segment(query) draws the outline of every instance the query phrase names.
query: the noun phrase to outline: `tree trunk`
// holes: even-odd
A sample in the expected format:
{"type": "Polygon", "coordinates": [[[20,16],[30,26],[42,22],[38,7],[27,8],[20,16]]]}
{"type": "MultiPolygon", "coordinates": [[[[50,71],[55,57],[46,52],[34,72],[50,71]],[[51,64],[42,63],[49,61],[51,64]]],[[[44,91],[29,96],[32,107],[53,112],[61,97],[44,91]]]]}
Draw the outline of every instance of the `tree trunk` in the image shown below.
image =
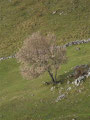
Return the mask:
{"type": "Polygon", "coordinates": [[[54,78],[52,73],[48,70],[48,72],[51,78],[53,83],[55,83],[56,82],[54,78]]]}
{"type": "Polygon", "coordinates": [[[57,78],[57,68],[55,71],[55,82],[57,78]]]}

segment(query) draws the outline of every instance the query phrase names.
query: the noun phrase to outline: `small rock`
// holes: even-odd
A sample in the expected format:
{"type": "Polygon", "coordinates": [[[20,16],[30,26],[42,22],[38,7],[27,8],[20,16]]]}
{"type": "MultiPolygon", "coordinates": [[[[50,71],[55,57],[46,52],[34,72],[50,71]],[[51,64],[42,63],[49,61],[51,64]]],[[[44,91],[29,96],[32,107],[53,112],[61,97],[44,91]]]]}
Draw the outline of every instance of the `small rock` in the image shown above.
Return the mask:
{"type": "Polygon", "coordinates": [[[76,120],[74,117],[72,120],[76,120]]]}
{"type": "Polygon", "coordinates": [[[57,102],[63,99],[64,97],[65,99],[65,94],[61,94],[63,95],[58,96],[55,102],[57,102]]]}
{"type": "Polygon", "coordinates": [[[80,77],[76,79],[74,83],[75,83],[76,86],[79,86],[81,82],[82,81],[83,81],[85,77],[84,76],[80,76],[80,77]]]}
{"type": "Polygon", "coordinates": [[[67,73],[67,71],[64,71],[64,73],[67,73]]]}
{"type": "Polygon", "coordinates": [[[89,65],[85,64],[85,65],[76,66],[74,69],[74,77],[77,78],[80,76],[86,75],[87,74],[89,69],[89,65]]]}
{"type": "Polygon", "coordinates": [[[62,15],[63,13],[64,12],[60,12],[59,15],[62,15]]]}
{"type": "Polygon", "coordinates": [[[53,14],[56,14],[57,11],[53,11],[52,15],[53,14]]]}
{"type": "Polygon", "coordinates": [[[79,90],[78,92],[81,93],[83,91],[79,90]]]}
{"type": "Polygon", "coordinates": [[[31,94],[31,96],[34,96],[34,94],[31,94]]]}
{"type": "Polygon", "coordinates": [[[90,72],[88,72],[88,75],[87,73],[86,78],[90,77],[90,72]]]}
{"type": "Polygon", "coordinates": [[[80,50],[79,46],[78,48],[77,46],[76,50],[80,50]]]}
{"type": "Polygon", "coordinates": [[[70,81],[67,81],[67,84],[70,84],[70,81]]]}
{"type": "Polygon", "coordinates": [[[50,91],[51,90],[52,92],[55,88],[56,87],[51,87],[50,91]]]}
{"type": "Polygon", "coordinates": [[[72,90],[71,89],[71,87],[67,88],[68,91],[72,90]]]}

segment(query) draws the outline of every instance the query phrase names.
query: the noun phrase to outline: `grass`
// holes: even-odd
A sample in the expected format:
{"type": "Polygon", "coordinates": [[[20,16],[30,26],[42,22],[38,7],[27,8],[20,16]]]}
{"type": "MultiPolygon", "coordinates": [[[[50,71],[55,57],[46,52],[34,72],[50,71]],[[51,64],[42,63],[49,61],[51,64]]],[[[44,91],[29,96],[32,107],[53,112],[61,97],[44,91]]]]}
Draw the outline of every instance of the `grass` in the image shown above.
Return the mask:
{"type": "MultiPolygon", "coordinates": [[[[88,78],[84,84],[76,88],[71,85],[64,84],[60,85],[59,83],[52,92],[51,89],[52,85],[46,86],[42,83],[46,81],[51,81],[47,73],[34,80],[25,80],[21,75],[19,71],[19,65],[14,58],[6,60],[0,62],[0,120],[70,120],[73,118],[77,118],[77,120],[90,120],[90,78],[88,78]],[[59,95],[59,91],[64,94],[69,86],[71,86],[72,90],[68,92],[68,94],[65,99],[56,103],[55,100],[59,95]],[[79,91],[81,88],[83,92],[79,93],[79,91]],[[63,88],[63,90],[60,89],[63,88]]],[[[32,34],[33,32],[40,31],[44,34],[51,32],[55,33],[57,37],[57,44],[62,44],[79,39],[86,39],[90,38],[90,0],[0,0],[0,57],[4,56],[8,56],[15,53],[21,47],[23,40],[27,38],[27,36],[32,34]],[[53,15],[54,10],[57,12],[53,15]]],[[[76,46],[72,46],[67,49],[68,61],[65,65],[62,65],[61,71],[57,74],[61,76],[65,75],[65,71],[70,72],[72,67],[82,64],[90,64],[90,43],[86,44],[78,45],[80,48],[80,50],[76,50],[76,46]]]]}
{"type": "MultiPolygon", "coordinates": [[[[19,71],[19,65],[14,58],[12,59],[5,60],[1,62],[0,63],[0,120],[70,120],[73,118],[77,118],[77,120],[90,120],[90,78],[87,79],[85,83],[84,83],[78,87],[73,87],[70,83],[70,85],[67,84],[57,85],[53,91],[50,90],[52,86],[53,85],[46,86],[42,83],[45,81],[50,81],[50,79],[47,73],[46,73],[38,78],[33,80],[25,80],[21,75],[19,71]],[[65,93],[68,87],[71,86],[72,90],[68,92],[68,94],[65,99],[56,103],[55,101],[59,94],[59,90],[61,93],[65,93]],[[79,91],[81,88],[83,92],[79,93],[79,91]],[[62,92],[61,90],[62,86],[63,88],[62,92]]],[[[59,71],[59,75],[63,75],[65,71],[70,71],[72,67],[82,64],[90,64],[90,43],[86,44],[80,45],[70,47],[67,49],[68,61],[65,65],[62,65],[62,69],[59,71]],[[76,50],[76,47],[80,47],[80,50],[76,50]]]]}
{"type": "Polygon", "coordinates": [[[85,39],[90,38],[90,0],[0,0],[0,45],[0,57],[5,56],[7,56],[15,53],[22,44],[23,40],[28,37],[27,36],[32,34],[33,32],[40,31],[45,34],[48,32],[53,32],[56,34],[57,38],[57,42],[58,44],[62,44],[73,40],[81,39],[85,39]],[[56,14],[52,14],[55,10],[56,12],[56,14]]]}

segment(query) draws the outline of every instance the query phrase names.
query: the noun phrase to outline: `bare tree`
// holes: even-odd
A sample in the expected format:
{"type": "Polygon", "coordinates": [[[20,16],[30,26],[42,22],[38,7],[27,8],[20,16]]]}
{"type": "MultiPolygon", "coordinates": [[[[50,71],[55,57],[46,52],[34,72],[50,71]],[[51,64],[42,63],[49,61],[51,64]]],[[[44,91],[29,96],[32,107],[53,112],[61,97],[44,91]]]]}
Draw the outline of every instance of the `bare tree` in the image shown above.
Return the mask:
{"type": "Polygon", "coordinates": [[[24,42],[23,46],[22,47],[16,55],[17,60],[21,63],[21,72],[23,76],[29,78],[29,79],[31,78],[35,78],[39,76],[43,73],[47,71],[50,76],[53,83],[56,83],[57,76],[57,72],[60,67],[60,65],[66,61],[66,49],[63,47],[57,46],[56,43],[56,39],[55,35],[51,34],[49,34],[46,36],[41,35],[40,32],[36,32],[38,33],[35,33],[31,36],[27,38],[24,42]]]}

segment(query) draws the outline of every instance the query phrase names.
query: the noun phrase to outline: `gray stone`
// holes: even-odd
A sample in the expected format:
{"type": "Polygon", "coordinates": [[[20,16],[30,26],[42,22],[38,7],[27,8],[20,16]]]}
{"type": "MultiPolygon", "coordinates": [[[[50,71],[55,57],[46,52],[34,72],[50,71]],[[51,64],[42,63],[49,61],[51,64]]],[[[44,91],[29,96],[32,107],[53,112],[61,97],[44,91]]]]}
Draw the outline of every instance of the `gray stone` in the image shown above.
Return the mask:
{"type": "Polygon", "coordinates": [[[57,11],[53,11],[52,15],[53,14],[56,14],[57,11]]]}
{"type": "Polygon", "coordinates": [[[76,86],[79,86],[82,81],[84,80],[84,76],[80,76],[79,78],[75,79],[75,82],[74,82],[76,86]]]}
{"type": "Polygon", "coordinates": [[[88,72],[88,75],[87,73],[86,78],[90,77],[90,72],[88,72]]]}
{"type": "Polygon", "coordinates": [[[58,14],[60,15],[64,14],[63,13],[63,11],[58,14]]]}
{"type": "Polygon", "coordinates": [[[58,96],[55,102],[57,102],[65,98],[65,94],[61,94],[63,95],[58,96]]]}
{"type": "Polygon", "coordinates": [[[53,91],[55,89],[55,85],[53,88],[52,86],[50,90],[53,91]]]}
{"type": "Polygon", "coordinates": [[[71,89],[71,87],[67,88],[68,91],[72,90],[71,89]]]}
{"type": "Polygon", "coordinates": [[[76,120],[76,118],[71,119],[74,120],[76,120]]]}
{"type": "Polygon", "coordinates": [[[64,46],[69,47],[69,46],[81,44],[90,42],[90,38],[86,40],[78,40],[71,42],[65,44],[64,46]]]}
{"type": "Polygon", "coordinates": [[[70,81],[67,81],[67,84],[70,84],[70,81]]]}

